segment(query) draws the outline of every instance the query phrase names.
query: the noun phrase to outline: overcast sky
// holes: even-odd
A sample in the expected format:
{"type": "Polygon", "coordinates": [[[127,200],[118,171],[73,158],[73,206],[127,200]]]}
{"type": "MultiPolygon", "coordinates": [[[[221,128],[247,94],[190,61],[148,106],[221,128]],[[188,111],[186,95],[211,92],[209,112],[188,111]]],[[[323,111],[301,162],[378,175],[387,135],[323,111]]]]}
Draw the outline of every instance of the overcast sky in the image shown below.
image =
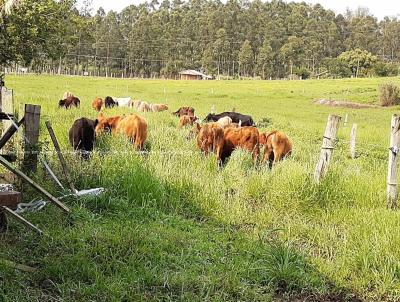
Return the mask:
{"type": "MultiPolygon", "coordinates": [[[[364,7],[368,7],[373,15],[381,19],[385,16],[400,16],[400,1],[396,0],[379,0],[381,1],[373,0],[310,0],[306,0],[307,3],[313,3],[311,4],[319,3],[323,5],[324,7],[332,9],[337,13],[345,13],[346,8],[355,9],[361,6],[364,7]]],[[[93,0],[93,3],[95,10],[94,12],[101,6],[107,11],[111,10],[120,11],[127,6],[131,4],[136,4],[146,2],[142,0],[93,0]]],[[[78,3],[82,3],[84,0],[78,0],[78,3]]],[[[294,1],[297,2],[302,2],[300,1],[294,1]]]]}

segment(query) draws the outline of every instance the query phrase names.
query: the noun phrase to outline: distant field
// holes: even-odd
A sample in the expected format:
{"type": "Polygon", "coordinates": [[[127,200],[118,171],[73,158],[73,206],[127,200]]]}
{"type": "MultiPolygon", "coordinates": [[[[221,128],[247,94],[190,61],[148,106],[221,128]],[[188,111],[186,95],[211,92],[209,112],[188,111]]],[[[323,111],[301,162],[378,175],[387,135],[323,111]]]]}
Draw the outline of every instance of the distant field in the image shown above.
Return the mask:
{"type": "MultiPolygon", "coordinates": [[[[354,109],[326,107],[312,104],[314,100],[323,98],[377,104],[379,83],[386,82],[400,83],[400,78],[305,81],[174,81],[35,76],[7,76],[6,85],[14,89],[17,104],[32,103],[41,105],[43,113],[41,139],[43,150],[52,148],[43,122],[50,119],[64,151],[69,150],[68,131],[74,120],[82,116],[96,118],[97,114],[90,106],[95,96],[125,96],[170,105],[170,112],[142,114],[149,122],[148,157],[135,154],[131,145],[120,138],[100,137],[92,161],[82,164],[71,155],[67,155],[77,187],[81,189],[104,186],[108,191],[101,197],[67,201],[74,213],[68,218],[51,204],[39,213],[25,215],[48,234],[40,238],[13,222],[8,234],[0,238],[0,258],[38,267],[38,272],[33,274],[21,273],[0,264],[0,301],[304,301],[381,301],[398,301],[400,297],[400,213],[385,209],[386,176],[390,118],[400,108],[354,109]],[[234,109],[238,112],[252,115],[262,130],[279,129],[288,134],[294,143],[294,155],[271,170],[262,167],[254,167],[249,154],[236,151],[224,169],[218,169],[212,156],[205,158],[198,152],[194,141],[186,141],[187,131],[176,129],[178,120],[169,113],[184,105],[194,106],[197,115],[203,118],[214,104],[218,112],[234,109]],[[319,186],[312,183],[312,175],[318,156],[325,124],[329,113],[349,116],[349,125],[340,127],[339,139],[329,174],[319,186]],[[70,91],[81,98],[81,108],[66,111],[56,108],[63,91],[70,91]],[[349,159],[348,141],[352,122],[358,124],[358,159],[349,159]]],[[[57,196],[62,195],[40,168],[34,177],[57,196]]],[[[60,176],[60,168],[54,155],[47,158],[60,176]]],[[[106,115],[135,111],[120,108],[105,111],[106,115]]]]}

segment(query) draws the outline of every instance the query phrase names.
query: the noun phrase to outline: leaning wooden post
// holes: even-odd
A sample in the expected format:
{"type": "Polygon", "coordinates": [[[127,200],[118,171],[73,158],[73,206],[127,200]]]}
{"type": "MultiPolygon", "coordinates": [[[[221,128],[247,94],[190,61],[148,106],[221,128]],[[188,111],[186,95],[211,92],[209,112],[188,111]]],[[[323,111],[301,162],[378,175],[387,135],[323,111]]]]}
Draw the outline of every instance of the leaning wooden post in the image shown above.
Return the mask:
{"type": "Polygon", "coordinates": [[[49,133],[54,146],[60,162],[65,176],[72,192],[74,195],[77,191],[72,181],[71,175],[61,151],[61,149],[58,142],[54,132],[52,128],[51,123],[50,121],[46,121],[45,123],[49,133]]]}
{"type": "Polygon", "coordinates": [[[356,138],[357,128],[357,124],[353,124],[352,129],[350,135],[350,150],[351,158],[354,159],[356,158],[356,138]]]}
{"type": "Polygon", "coordinates": [[[334,147],[341,118],[340,116],[333,115],[329,115],[328,120],[323,138],[323,141],[321,149],[320,156],[315,172],[314,177],[315,183],[319,183],[322,177],[325,175],[333,153],[334,147]]]}
{"type": "Polygon", "coordinates": [[[41,106],[36,105],[25,104],[24,135],[24,144],[25,152],[23,164],[23,171],[28,173],[35,172],[37,168],[38,158],[38,152],[39,150],[38,145],[39,141],[40,121],[40,116],[41,106]]]}
{"type": "Polygon", "coordinates": [[[398,194],[397,171],[397,156],[399,152],[400,138],[400,117],[393,114],[391,122],[390,144],[389,153],[388,171],[387,180],[387,202],[388,208],[393,208],[391,209],[397,208],[398,200],[398,194]]]}

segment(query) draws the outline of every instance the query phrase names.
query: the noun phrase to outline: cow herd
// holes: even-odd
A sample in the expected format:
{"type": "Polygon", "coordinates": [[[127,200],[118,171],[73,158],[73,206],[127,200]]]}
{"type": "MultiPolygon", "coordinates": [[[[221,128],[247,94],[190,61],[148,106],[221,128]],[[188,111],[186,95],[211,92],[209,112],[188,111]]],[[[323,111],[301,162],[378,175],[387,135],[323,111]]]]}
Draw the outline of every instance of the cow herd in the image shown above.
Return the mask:
{"type": "MultiPolygon", "coordinates": [[[[197,148],[206,155],[214,153],[220,165],[224,164],[236,148],[249,151],[255,163],[260,159],[260,149],[264,146],[264,154],[261,160],[262,164],[267,164],[270,168],[275,163],[290,155],[292,150],[292,143],[284,133],[276,130],[271,132],[261,133],[257,128],[251,116],[233,112],[225,112],[218,114],[208,114],[202,123],[195,115],[195,109],[191,107],[180,107],[173,115],[179,117],[178,128],[192,127],[189,133],[188,139],[196,138],[197,148]]],[[[168,106],[164,104],[149,104],[143,101],[135,101],[129,98],[117,98],[108,96],[104,99],[96,98],[92,103],[93,109],[100,112],[96,120],[81,118],[75,121],[69,132],[69,140],[74,150],[79,153],[83,159],[89,159],[97,136],[105,134],[122,135],[129,139],[136,150],[140,151],[144,150],[148,134],[148,124],[145,118],[137,114],[126,114],[107,117],[101,112],[102,107],[111,108],[115,106],[135,108],[138,112],[156,112],[168,110],[168,106]]],[[[79,106],[79,99],[67,93],[59,105],[68,108],[72,106],[79,106]],[[70,101],[76,98],[78,102],[70,101]]]]}

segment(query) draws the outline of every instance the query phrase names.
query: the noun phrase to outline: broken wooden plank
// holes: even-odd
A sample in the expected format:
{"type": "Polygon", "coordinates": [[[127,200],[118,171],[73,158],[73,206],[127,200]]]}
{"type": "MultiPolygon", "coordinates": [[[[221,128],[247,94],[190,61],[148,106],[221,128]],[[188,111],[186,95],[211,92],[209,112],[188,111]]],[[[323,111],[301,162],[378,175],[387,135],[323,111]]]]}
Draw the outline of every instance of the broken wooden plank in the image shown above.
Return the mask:
{"type": "Polygon", "coordinates": [[[37,268],[32,267],[25,265],[16,263],[12,261],[4,259],[0,259],[0,264],[16,269],[24,272],[33,273],[37,271],[37,268]]]}
{"type": "MultiPolygon", "coordinates": [[[[0,149],[2,149],[11,138],[18,130],[18,128],[16,128],[14,124],[11,124],[11,125],[4,133],[0,140],[0,149]]],[[[15,124],[19,127],[24,123],[24,116],[20,121],[15,124]]]]}
{"type": "Polygon", "coordinates": [[[54,203],[60,208],[64,211],[68,213],[70,212],[69,208],[65,206],[65,205],[39,185],[21,171],[14,167],[11,163],[4,159],[4,157],[0,156],[0,163],[12,172],[14,173],[29,184],[34,188],[41,193],[52,202],[54,203]]]}

